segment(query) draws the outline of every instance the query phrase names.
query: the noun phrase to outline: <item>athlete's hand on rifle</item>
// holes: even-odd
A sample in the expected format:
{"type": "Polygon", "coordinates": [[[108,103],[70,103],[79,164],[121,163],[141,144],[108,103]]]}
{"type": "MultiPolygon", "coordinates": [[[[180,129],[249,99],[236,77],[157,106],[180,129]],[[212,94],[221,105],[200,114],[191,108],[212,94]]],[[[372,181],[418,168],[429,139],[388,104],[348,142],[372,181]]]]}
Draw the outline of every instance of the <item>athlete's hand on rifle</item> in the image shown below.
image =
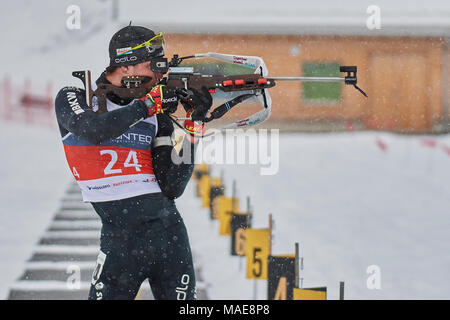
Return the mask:
{"type": "Polygon", "coordinates": [[[177,109],[179,102],[179,100],[184,94],[181,89],[163,85],[158,85],[153,87],[149,93],[140,99],[142,101],[147,105],[148,109],[148,116],[150,117],[155,114],[166,113],[174,113],[177,109]]]}
{"type": "Polygon", "coordinates": [[[208,112],[212,105],[213,99],[211,95],[206,87],[202,87],[201,92],[191,88],[192,94],[186,97],[181,99],[181,103],[185,109],[187,113],[190,113],[190,118],[194,121],[204,121],[208,112]]]}
{"type": "Polygon", "coordinates": [[[212,105],[213,100],[207,88],[202,86],[202,93],[192,88],[193,95],[190,96],[188,101],[182,99],[181,102],[187,112],[186,117],[189,119],[184,121],[184,126],[185,130],[189,132],[193,136],[197,135],[202,136],[204,133],[204,125],[202,122],[205,118],[208,112],[212,105]]]}

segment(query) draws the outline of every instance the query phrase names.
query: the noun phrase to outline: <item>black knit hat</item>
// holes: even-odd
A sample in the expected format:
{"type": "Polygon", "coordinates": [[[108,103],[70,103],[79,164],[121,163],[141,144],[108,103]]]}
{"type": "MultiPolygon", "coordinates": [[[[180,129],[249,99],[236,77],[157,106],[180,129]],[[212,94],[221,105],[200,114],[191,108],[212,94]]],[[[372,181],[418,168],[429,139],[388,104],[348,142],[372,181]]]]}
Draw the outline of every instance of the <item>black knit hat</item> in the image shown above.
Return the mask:
{"type": "Polygon", "coordinates": [[[130,25],[120,30],[114,34],[110,41],[109,48],[110,66],[124,66],[133,65],[148,61],[152,58],[164,56],[164,49],[162,46],[154,48],[151,44],[131,51],[131,49],[155,37],[157,35],[153,31],[147,28],[139,26],[132,26],[130,25]]]}

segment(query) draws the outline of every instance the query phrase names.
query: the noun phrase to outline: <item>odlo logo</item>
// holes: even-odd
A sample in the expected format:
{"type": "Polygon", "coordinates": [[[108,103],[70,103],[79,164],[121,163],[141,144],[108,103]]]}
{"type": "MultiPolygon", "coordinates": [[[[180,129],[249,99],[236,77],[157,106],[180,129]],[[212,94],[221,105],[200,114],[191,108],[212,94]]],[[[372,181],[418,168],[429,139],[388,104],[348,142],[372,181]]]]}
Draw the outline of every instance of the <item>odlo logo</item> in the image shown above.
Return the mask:
{"type": "Polygon", "coordinates": [[[185,274],[184,273],[181,279],[181,284],[184,286],[178,287],[176,288],[177,298],[177,300],[185,300],[186,298],[186,293],[190,279],[189,275],[185,274]]]}
{"type": "Polygon", "coordinates": [[[135,56],[130,56],[132,57],[126,56],[125,56],[121,58],[116,58],[115,61],[117,63],[132,62],[137,60],[137,57],[135,56]]]}

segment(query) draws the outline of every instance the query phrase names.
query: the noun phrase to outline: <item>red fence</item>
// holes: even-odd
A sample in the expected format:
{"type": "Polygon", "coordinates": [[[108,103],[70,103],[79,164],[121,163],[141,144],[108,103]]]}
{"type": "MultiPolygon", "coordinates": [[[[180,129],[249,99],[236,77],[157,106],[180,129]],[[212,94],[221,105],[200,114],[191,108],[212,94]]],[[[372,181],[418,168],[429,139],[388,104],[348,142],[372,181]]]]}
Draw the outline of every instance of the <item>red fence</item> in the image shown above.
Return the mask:
{"type": "Polygon", "coordinates": [[[5,76],[0,82],[0,120],[37,125],[48,126],[52,126],[56,125],[54,113],[54,97],[52,91],[52,87],[51,83],[34,85],[30,79],[26,79],[22,85],[14,83],[9,76],[5,76]]]}

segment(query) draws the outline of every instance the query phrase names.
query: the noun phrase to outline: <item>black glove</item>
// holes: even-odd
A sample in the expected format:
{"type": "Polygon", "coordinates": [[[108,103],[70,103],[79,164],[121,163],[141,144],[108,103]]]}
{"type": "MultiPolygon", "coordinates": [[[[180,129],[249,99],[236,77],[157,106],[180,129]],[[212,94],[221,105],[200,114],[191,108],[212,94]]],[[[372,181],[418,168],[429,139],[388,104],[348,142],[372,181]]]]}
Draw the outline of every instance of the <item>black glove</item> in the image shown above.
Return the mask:
{"type": "Polygon", "coordinates": [[[182,99],[181,102],[187,113],[191,108],[193,111],[191,114],[191,121],[203,121],[205,118],[210,108],[212,107],[213,99],[207,88],[203,86],[200,92],[194,89],[189,89],[194,93],[186,99],[182,99]]]}
{"type": "Polygon", "coordinates": [[[170,114],[176,112],[179,103],[180,95],[181,97],[180,89],[174,87],[166,86],[162,86],[162,92],[163,96],[162,103],[162,107],[164,111],[170,114]]]}

